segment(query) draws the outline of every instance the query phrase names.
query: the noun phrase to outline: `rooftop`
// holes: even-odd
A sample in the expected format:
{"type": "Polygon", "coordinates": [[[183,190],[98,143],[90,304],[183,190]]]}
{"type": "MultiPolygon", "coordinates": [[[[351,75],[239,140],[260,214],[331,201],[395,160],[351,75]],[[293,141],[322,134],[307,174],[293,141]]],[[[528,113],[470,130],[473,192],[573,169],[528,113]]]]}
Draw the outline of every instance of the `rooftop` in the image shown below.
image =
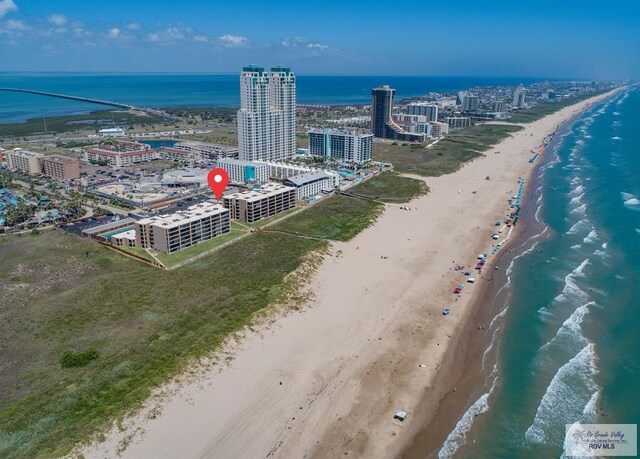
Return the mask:
{"type": "Polygon", "coordinates": [[[224,144],[220,144],[210,143],[198,141],[182,141],[175,144],[174,148],[184,147],[201,148],[211,148],[219,150],[223,150],[228,151],[236,150],[239,148],[236,146],[228,145],[224,144]]]}
{"type": "Polygon", "coordinates": [[[47,161],[54,162],[61,164],[79,163],[79,160],[69,157],[62,156],[56,155],[49,155],[51,156],[46,156],[42,158],[43,161],[47,161]]]}
{"type": "Polygon", "coordinates": [[[204,202],[188,207],[185,211],[180,211],[170,214],[155,216],[139,220],[137,223],[141,225],[151,225],[169,228],[180,226],[187,223],[198,221],[206,217],[221,214],[229,211],[221,205],[211,202],[204,202]]]}
{"type": "Polygon", "coordinates": [[[261,162],[251,161],[242,160],[231,158],[223,158],[218,160],[218,163],[228,163],[240,166],[267,166],[269,165],[265,162],[261,162]]]}
{"type": "Polygon", "coordinates": [[[12,154],[17,155],[24,157],[42,157],[45,156],[41,153],[34,152],[26,150],[24,150],[20,148],[17,148],[12,150],[8,153],[12,154]]]}
{"type": "Polygon", "coordinates": [[[313,128],[308,131],[308,134],[322,134],[322,135],[326,134],[346,136],[365,137],[373,137],[373,134],[358,133],[354,131],[350,132],[337,130],[327,129],[323,129],[313,128]]]}
{"type": "Polygon", "coordinates": [[[291,177],[286,179],[285,182],[294,184],[294,185],[299,187],[319,180],[330,178],[330,176],[324,172],[320,171],[313,171],[291,177]]]}
{"type": "Polygon", "coordinates": [[[294,188],[278,184],[271,183],[264,185],[261,189],[255,190],[250,190],[238,192],[226,195],[224,195],[224,198],[233,199],[238,199],[250,202],[258,201],[267,197],[277,195],[287,191],[295,190],[294,188]]]}

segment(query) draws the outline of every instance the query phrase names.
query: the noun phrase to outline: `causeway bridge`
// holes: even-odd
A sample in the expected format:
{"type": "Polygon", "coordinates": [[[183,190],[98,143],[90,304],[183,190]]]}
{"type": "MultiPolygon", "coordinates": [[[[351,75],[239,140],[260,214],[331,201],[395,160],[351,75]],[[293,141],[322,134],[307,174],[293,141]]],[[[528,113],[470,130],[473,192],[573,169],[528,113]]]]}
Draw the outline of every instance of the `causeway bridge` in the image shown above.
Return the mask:
{"type": "Polygon", "coordinates": [[[90,103],[115,107],[130,110],[146,110],[143,108],[131,105],[115,102],[99,99],[71,95],[26,89],[16,88],[0,88],[0,91],[17,92],[40,95],[45,96],[90,103]]]}

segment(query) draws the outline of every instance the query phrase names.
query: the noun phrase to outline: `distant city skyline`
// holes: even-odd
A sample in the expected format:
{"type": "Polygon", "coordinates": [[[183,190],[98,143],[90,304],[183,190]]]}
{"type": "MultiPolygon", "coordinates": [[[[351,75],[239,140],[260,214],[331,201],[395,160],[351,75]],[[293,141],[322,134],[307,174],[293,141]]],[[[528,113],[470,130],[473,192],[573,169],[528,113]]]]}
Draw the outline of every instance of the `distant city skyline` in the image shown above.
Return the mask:
{"type": "Polygon", "coordinates": [[[121,0],[86,2],[67,0],[40,2],[33,0],[0,0],[0,57],[4,71],[235,73],[247,64],[291,66],[300,74],[325,75],[427,75],[538,77],[588,79],[640,79],[640,6],[634,2],[607,5],[604,9],[599,3],[570,1],[560,3],[544,0],[533,5],[499,1],[488,4],[462,0],[453,5],[424,3],[416,0],[396,4],[374,0],[346,0],[342,2],[262,2],[246,0],[240,4],[195,0],[179,5],[167,0],[128,2],[121,0]]]}

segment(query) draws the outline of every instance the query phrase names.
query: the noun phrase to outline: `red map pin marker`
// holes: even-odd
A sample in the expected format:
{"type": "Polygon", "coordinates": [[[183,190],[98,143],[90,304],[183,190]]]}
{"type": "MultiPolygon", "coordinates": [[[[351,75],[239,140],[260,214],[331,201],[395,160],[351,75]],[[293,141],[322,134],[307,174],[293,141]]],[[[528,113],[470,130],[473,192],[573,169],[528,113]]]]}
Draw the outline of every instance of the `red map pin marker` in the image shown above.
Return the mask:
{"type": "Polygon", "coordinates": [[[229,176],[225,170],[220,168],[213,168],[208,174],[207,179],[210,186],[216,196],[217,200],[220,201],[220,200],[229,180],[229,176]]]}

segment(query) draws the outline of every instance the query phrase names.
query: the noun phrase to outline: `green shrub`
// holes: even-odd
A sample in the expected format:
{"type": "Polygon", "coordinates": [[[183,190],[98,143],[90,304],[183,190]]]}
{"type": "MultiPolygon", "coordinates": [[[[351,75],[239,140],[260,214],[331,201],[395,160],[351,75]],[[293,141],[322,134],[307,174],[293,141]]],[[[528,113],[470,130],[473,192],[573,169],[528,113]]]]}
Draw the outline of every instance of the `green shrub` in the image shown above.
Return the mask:
{"type": "Polygon", "coordinates": [[[88,364],[93,360],[97,359],[100,355],[98,351],[94,348],[89,348],[82,352],[65,351],[60,360],[60,364],[63,368],[80,367],[86,366],[88,364]]]}

